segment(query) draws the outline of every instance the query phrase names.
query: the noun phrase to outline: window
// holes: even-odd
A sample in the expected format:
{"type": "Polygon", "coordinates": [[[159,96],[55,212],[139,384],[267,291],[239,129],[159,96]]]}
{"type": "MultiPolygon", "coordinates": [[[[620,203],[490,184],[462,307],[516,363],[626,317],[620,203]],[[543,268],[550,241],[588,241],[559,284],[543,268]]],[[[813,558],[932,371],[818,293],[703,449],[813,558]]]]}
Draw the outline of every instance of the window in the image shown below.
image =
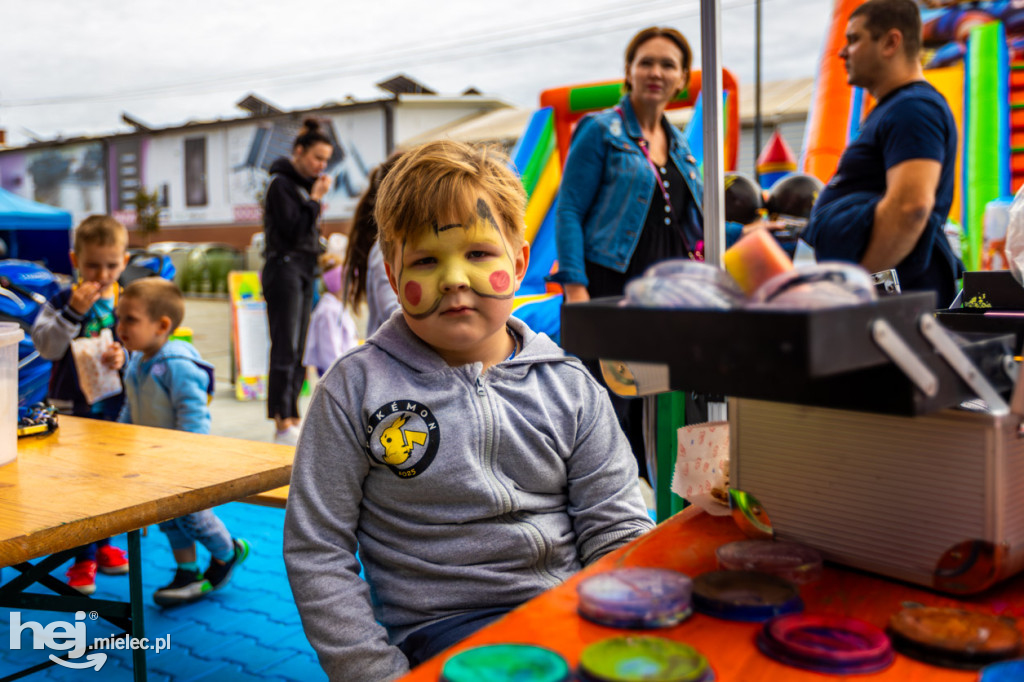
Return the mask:
{"type": "Polygon", "coordinates": [[[196,138],[186,138],[185,143],[185,188],[186,206],[190,207],[207,205],[206,140],[205,136],[196,138]]]}

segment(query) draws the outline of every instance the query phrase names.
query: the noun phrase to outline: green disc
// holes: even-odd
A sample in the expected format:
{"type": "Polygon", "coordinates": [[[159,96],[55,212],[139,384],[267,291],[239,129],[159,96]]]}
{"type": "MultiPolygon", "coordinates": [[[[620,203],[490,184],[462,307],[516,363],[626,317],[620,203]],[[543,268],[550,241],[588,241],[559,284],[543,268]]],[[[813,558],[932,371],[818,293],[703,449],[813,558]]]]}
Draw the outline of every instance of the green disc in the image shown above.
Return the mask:
{"type": "Polygon", "coordinates": [[[478,647],[460,652],[447,660],[443,667],[441,677],[442,682],[539,682],[564,682],[569,679],[570,671],[567,662],[557,653],[539,646],[516,644],[499,644],[478,647]]]}
{"type": "Polygon", "coordinates": [[[663,638],[648,636],[622,636],[604,640],[591,645],[584,649],[580,658],[580,669],[591,679],[607,682],[695,682],[703,680],[708,670],[708,660],[691,646],[663,638]]]}

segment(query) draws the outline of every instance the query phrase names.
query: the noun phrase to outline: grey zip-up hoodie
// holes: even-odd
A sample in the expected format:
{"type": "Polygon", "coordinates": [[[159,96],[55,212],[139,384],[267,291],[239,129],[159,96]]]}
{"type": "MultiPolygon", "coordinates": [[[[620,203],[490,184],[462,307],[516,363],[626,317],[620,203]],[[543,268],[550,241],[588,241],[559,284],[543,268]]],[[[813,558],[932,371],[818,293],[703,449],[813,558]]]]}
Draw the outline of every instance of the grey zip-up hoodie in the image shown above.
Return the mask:
{"type": "Polygon", "coordinates": [[[452,367],[410,331],[401,313],[396,313],[363,345],[343,356],[317,385],[297,448],[285,521],[284,552],[289,578],[306,633],[331,681],[391,680],[409,670],[407,661],[396,645],[414,630],[452,615],[492,607],[512,608],[569,578],[574,572],[653,527],[639,491],[636,463],[606,394],[578,360],[566,356],[547,336],[536,334],[514,317],[508,323],[523,342],[516,356],[481,373],[481,364],[452,367]],[[358,578],[357,542],[367,581],[358,578]]]}

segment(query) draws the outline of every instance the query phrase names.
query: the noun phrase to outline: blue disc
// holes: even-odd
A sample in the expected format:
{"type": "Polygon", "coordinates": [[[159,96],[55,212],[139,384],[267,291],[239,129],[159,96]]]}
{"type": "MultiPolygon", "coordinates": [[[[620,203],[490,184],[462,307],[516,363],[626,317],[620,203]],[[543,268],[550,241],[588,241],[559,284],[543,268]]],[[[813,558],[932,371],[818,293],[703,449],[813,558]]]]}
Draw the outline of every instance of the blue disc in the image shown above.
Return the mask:
{"type": "Polygon", "coordinates": [[[1024,659],[1017,659],[991,664],[983,668],[980,673],[979,682],[1018,682],[1024,679],[1024,659]]]}

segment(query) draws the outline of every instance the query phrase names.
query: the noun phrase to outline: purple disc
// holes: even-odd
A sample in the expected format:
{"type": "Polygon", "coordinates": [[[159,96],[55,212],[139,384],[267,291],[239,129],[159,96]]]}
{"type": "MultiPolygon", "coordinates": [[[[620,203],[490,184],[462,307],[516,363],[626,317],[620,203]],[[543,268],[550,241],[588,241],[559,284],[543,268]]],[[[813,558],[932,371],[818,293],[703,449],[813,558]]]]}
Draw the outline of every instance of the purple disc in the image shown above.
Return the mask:
{"type": "Polygon", "coordinates": [[[583,617],[602,625],[621,628],[650,628],[671,627],[682,621],[692,613],[691,603],[692,581],[683,573],[666,569],[644,568],[623,568],[596,574],[581,581],[577,589],[579,599],[578,610],[583,617]]]}

